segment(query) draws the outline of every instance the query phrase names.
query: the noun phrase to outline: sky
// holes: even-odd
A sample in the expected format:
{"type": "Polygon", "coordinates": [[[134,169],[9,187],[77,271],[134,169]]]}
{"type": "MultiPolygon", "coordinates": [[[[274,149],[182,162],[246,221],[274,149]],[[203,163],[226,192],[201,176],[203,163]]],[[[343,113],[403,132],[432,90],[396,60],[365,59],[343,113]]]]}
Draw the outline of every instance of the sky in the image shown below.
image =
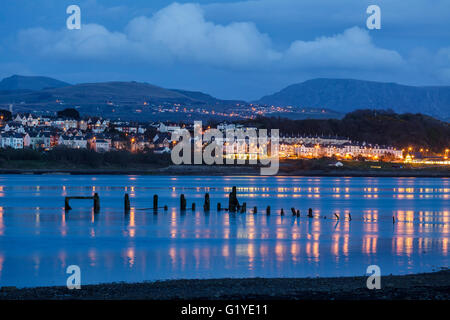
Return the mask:
{"type": "Polygon", "coordinates": [[[158,0],[3,0],[0,7],[0,78],[14,74],[50,76],[71,83],[110,81],[133,81],[146,82],[168,88],[202,91],[219,98],[254,100],[292,84],[315,78],[348,78],[416,85],[450,85],[450,0],[263,0],[241,1],[199,0],[195,2],[180,0],[176,2],[158,0]],[[69,5],[78,5],[81,10],[81,30],[68,30],[66,26],[67,15],[66,10],[69,5]],[[369,5],[378,5],[381,10],[381,29],[369,30],[365,24],[369,15],[366,10],[369,5]]]}

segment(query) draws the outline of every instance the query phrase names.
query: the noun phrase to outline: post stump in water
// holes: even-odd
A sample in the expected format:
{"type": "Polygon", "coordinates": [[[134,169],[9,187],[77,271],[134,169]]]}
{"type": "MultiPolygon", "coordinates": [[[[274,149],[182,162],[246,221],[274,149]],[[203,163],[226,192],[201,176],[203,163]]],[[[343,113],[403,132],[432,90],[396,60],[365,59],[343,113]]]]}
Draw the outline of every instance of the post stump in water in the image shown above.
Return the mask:
{"type": "Polygon", "coordinates": [[[205,196],[204,204],[203,208],[204,206],[204,211],[210,211],[210,198],[209,193],[206,193],[205,196]]]}
{"type": "Polygon", "coordinates": [[[97,213],[100,211],[100,199],[98,193],[95,193],[93,198],[94,200],[94,212],[97,213]]]}
{"type": "Polygon", "coordinates": [[[184,194],[181,194],[180,199],[180,210],[185,211],[186,209],[186,200],[184,194]]]}
{"type": "Polygon", "coordinates": [[[233,186],[232,191],[229,195],[229,212],[236,212],[236,210],[239,206],[239,203],[237,199],[237,191],[236,186],[233,186]]]}
{"type": "Polygon", "coordinates": [[[130,209],[130,203],[129,194],[125,194],[124,201],[124,207],[125,213],[129,213],[130,209]]]}
{"type": "Polygon", "coordinates": [[[153,209],[156,210],[158,209],[158,195],[155,194],[153,197],[153,209]]]}

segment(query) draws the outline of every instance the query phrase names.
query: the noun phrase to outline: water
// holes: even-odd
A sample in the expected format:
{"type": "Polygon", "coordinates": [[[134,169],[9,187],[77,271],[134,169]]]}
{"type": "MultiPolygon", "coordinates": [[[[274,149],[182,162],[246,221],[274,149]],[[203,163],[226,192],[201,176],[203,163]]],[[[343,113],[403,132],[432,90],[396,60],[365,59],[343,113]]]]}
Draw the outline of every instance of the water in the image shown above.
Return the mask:
{"type": "Polygon", "coordinates": [[[450,208],[450,179],[406,178],[225,177],[117,176],[23,175],[0,175],[0,286],[14,285],[19,286],[66,285],[66,268],[70,265],[79,265],[82,273],[82,284],[120,281],[133,282],[162,279],[238,277],[300,277],[364,275],[368,265],[379,264],[382,274],[405,274],[430,271],[449,266],[450,208]],[[232,214],[216,211],[217,201],[227,208],[227,196],[233,185],[238,186],[238,200],[247,202],[248,211],[254,206],[258,206],[258,214],[232,214]],[[101,212],[94,215],[91,200],[71,200],[72,211],[64,213],[64,196],[90,196],[97,191],[101,199],[101,212]],[[194,212],[188,210],[183,216],[179,211],[179,198],[182,193],[186,196],[189,208],[194,200],[198,209],[194,212]],[[158,214],[140,209],[152,207],[153,194],[159,194],[159,206],[169,206],[167,213],[161,209],[158,214]],[[211,194],[211,213],[203,213],[202,205],[205,191],[211,194]],[[130,194],[132,208],[129,215],[124,215],[124,193],[130,194]],[[301,209],[301,218],[294,218],[291,214],[290,207],[301,209]],[[314,208],[314,220],[306,217],[308,207],[314,208]],[[270,204],[272,215],[266,216],[265,209],[270,204]],[[285,210],[284,218],[279,215],[281,207],[285,210]],[[339,222],[334,219],[334,212],[340,216],[339,222]],[[393,215],[398,223],[392,224],[393,215]],[[347,218],[350,212],[352,221],[347,218]]]}

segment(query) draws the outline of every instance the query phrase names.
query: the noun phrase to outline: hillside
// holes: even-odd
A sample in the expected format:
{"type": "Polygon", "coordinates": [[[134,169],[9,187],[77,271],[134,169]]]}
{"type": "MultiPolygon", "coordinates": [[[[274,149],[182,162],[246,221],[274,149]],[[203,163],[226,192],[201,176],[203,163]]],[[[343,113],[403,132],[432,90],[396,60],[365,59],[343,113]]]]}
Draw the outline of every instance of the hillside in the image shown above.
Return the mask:
{"type": "Polygon", "coordinates": [[[344,79],[315,79],[292,85],[274,94],[263,97],[256,103],[272,105],[323,108],[328,108],[339,112],[346,113],[359,109],[370,109],[381,110],[391,109],[399,113],[404,113],[408,112],[428,114],[446,120],[450,119],[450,86],[434,87],[418,87],[401,85],[393,83],[384,83],[368,81],[344,79]]]}
{"type": "Polygon", "coordinates": [[[70,84],[54,79],[48,77],[34,76],[24,76],[14,75],[0,81],[0,91],[28,90],[36,91],[48,88],[59,88],[69,86],[70,84]]]}
{"type": "Polygon", "coordinates": [[[166,102],[171,103],[206,104],[230,104],[234,101],[223,101],[201,92],[196,92],[172,89],[167,89],[146,83],[134,82],[118,82],[88,83],[64,86],[59,88],[52,88],[35,91],[27,90],[4,90],[0,91],[0,103],[48,104],[53,103],[57,100],[69,104],[87,105],[96,104],[105,104],[109,102],[116,104],[134,105],[137,104],[141,105],[145,102],[152,103],[162,103],[166,102]]]}

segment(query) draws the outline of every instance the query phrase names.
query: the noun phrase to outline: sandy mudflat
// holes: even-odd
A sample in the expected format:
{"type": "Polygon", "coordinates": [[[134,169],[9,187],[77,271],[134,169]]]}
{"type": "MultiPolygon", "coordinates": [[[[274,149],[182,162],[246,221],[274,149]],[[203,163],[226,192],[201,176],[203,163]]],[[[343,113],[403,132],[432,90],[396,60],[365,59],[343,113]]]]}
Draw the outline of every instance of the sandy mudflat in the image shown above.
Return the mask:
{"type": "Polygon", "coordinates": [[[245,299],[266,300],[388,300],[450,300],[450,270],[446,269],[438,272],[401,276],[383,276],[381,280],[382,290],[368,290],[366,286],[367,277],[272,279],[255,278],[249,279],[176,280],[138,283],[134,284],[118,283],[82,286],[81,290],[69,290],[64,287],[46,287],[19,289],[8,287],[0,288],[0,299],[102,299],[121,299],[182,300],[186,299],[193,300],[241,300],[245,299]]]}

